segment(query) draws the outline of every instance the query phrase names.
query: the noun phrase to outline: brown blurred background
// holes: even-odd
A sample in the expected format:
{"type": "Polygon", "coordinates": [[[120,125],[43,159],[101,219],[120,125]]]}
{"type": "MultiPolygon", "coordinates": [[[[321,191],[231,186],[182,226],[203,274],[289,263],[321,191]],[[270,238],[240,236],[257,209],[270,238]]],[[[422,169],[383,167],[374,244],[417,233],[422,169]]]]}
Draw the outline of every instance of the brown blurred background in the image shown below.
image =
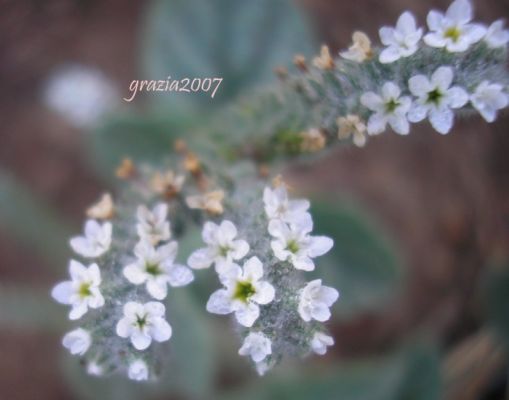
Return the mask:
{"type": "MultiPolygon", "coordinates": [[[[509,257],[509,119],[506,114],[489,127],[479,118],[458,122],[449,136],[440,136],[425,126],[416,126],[409,138],[388,134],[370,141],[365,149],[341,149],[312,168],[298,167],[291,172],[311,188],[339,187],[342,194],[366,205],[402,247],[410,282],[402,298],[383,315],[366,315],[348,324],[334,327],[338,357],[361,354],[383,348],[412,330],[425,328],[442,339],[443,344],[460,341],[475,329],[478,309],[472,307],[479,275],[485,264],[509,257]]],[[[0,18],[0,166],[17,176],[77,225],[81,223],[83,211],[104,189],[85,161],[82,148],[83,134],[43,106],[40,100],[41,85],[51,70],[63,62],[71,61],[98,67],[121,88],[126,88],[137,73],[138,36],[144,2],[112,0],[67,1],[61,0],[34,1],[2,1],[0,18]]],[[[60,349],[59,337],[1,332],[0,337],[0,399],[71,399],[71,395],[59,377],[56,354],[60,349]]],[[[320,36],[335,50],[348,46],[352,30],[362,29],[375,39],[379,25],[392,24],[404,9],[412,9],[422,23],[428,10],[433,7],[445,9],[449,2],[445,0],[358,0],[354,1],[308,0],[301,3],[312,16],[320,36]]],[[[61,277],[49,273],[31,251],[13,240],[0,228],[0,280],[4,282],[31,282],[50,286],[61,277]]],[[[477,1],[477,17],[486,21],[509,16],[509,1],[477,1]]]]}

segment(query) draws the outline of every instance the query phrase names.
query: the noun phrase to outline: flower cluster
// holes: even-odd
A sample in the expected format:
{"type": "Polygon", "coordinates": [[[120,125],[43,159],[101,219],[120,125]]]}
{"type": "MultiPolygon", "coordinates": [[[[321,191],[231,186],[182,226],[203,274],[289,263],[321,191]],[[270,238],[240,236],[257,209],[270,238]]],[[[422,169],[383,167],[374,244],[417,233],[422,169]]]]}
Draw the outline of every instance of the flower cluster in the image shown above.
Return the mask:
{"type": "Polygon", "coordinates": [[[302,332],[292,352],[304,354],[311,351],[324,355],[326,346],[332,345],[333,339],[322,331],[313,321],[323,322],[331,318],[329,309],[339,296],[337,290],[321,285],[320,279],[306,283],[302,281],[299,271],[312,271],[315,267],[313,259],[328,252],[334,244],[330,238],[310,235],[313,226],[308,200],[290,200],[285,185],[281,184],[273,189],[266,186],[263,192],[263,201],[256,200],[250,206],[253,211],[253,218],[246,221],[246,214],[239,222],[241,230],[230,220],[224,220],[219,224],[208,221],[203,226],[202,237],[207,247],[196,250],[189,258],[188,263],[192,268],[201,269],[214,265],[222,288],[211,294],[206,306],[208,312],[216,314],[234,314],[244,340],[238,354],[250,356],[260,374],[264,373],[285,355],[295,341],[295,336],[302,332]],[[251,245],[245,240],[246,236],[252,237],[251,245]],[[267,240],[266,232],[273,238],[267,240]]]}

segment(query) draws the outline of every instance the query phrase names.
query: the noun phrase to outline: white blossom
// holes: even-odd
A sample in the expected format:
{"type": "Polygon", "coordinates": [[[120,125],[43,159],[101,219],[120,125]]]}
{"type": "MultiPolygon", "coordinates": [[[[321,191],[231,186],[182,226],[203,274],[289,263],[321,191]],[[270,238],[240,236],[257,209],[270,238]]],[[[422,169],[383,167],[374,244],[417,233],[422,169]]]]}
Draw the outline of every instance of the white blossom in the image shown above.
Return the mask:
{"type": "Polygon", "coordinates": [[[129,379],[136,381],[143,381],[148,380],[149,373],[147,364],[142,360],[138,359],[133,362],[129,365],[128,371],[128,375],[129,379]]]}
{"type": "Polygon", "coordinates": [[[238,322],[242,325],[247,327],[251,327],[260,314],[259,305],[263,305],[272,302],[275,296],[275,290],[273,286],[266,281],[262,280],[263,274],[263,266],[260,260],[256,257],[250,257],[244,264],[242,268],[234,263],[229,269],[219,276],[220,280],[224,287],[213,293],[207,303],[207,311],[218,314],[225,314],[234,313],[238,322]]]}
{"type": "Polygon", "coordinates": [[[311,348],[316,354],[320,355],[324,355],[327,351],[327,347],[332,346],[334,343],[334,339],[330,336],[322,332],[316,332],[313,337],[311,341],[311,348]]]}
{"type": "Polygon", "coordinates": [[[243,356],[250,356],[255,363],[259,363],[263,361],[268,355],[272,354],[272,342],[267,336],[260,332],[251,332],[246,336],[240,349],[238,353],[243,356]]]}
{"type": "Polygon", "coordinates": [[[497,20],[490,25],[484,38],[484,40],[488,46],[488,47],[493,48],[499,48],[507,46],[509,39],[509,30],[504,29],[504,20],[497,20]]]}
{"type": "Polygon", "coordinates": [[[81,328],[78,328],[66,334],[63,338],[62,342],[63,346],[69,350],[72,355],[79,355],[81,356],[85,354],[89,348],[92,342],[91,336],[89,332],[81,328]]]}
{"type": "Polygon", "coordinates": [[[412,108],[408,114],[408,117],[411,122],[420,122],[428,116],[432,126],[440,133],[445,134],[449,132],[453,125],[454,119],[454,112],[450,109],[457,109],[463,107],[468,101],[469,97],[467,93],[464,89],[457,86],[451,87],[454,77],[454,73],[451,67],[441,66],[432,74],[431,79],[423,75],[417,75],[409,79],[409,88],[412,94],[417,97],[413,104],[412,108]]]}
{"type": "Polygon", "coordinates": [[[418,44],[423,34],[423,28],[417,28],[416,21],[412,13],[408,12],[404,12],[399,18],[395,28],[389,27],[382,27],[379,31],[381,42],[387,47],[380,53],[379,60],[382,63],[391,63],[401,58],[410,56],[418,50],[418,44]]]}
{"type": "Polygon", "coordinates": [[[184,286],[193,281],[194,277],[190,269],[185,266],[174,263],[177,253],[178,246],[177,242],[172,242],[155,248],[148,242],[141,241],[135,247],[134,252],[137,258],[136,262],[128,265],[123,269],[123,274],[126,278],[130,282],[136,285],[146,283],[146,289],[151,296],[158,300],[163,300],[167,295],[167,285],[175,287],[184,286]]]}
{"type": "Polygon", "coordinates": [[[104,372],[104,370],[102,366],[96,361],[92,361],[88,363],[86,368],[87,372],[89,375],[98,376],[102,376],[104,372]]]}
{"type": "Polygon", "coordinates": [[[410,127],[409,123],[407,119],[407,114],[411,107],[412,102],[409,96],[401,96],[401,90],[394,82],[387,82],[382,86],[381,95],[371,92],[366,93],[361,96],[360,100],[363,105],[375,113],[369,117],[367,128],[369,134],[373,135],[381,133],[386,129],[386,125],[389,124],[395,132],[405,135],[409,133],[410,127]]]}
{"type": "Polygon", "coordinates": [[[288,261],[297,269],[306,271],[310,271],[314,270],[315,266],[312,258],[320,256],[328,252],[333,247],[333,240],[324,236],[310,236],[309,234],[313,229],[312,220],[307,220],[300,224],[293,224],[289,225],[279,220],[271,220],[268,229],[270,234],[275,238],[270,244],[276,258],[282,261],[288,261]]]}
{"type": "Polygon", "coordinates": [[[95,220],[90,219],[86,221],[84,229],[84,236],[73,237],[70,241],[70,245],[75,252],[80,255],[87,258],[96,258],[102,255],[108,251],[111,245],[112,235],[112,225],[110,222],[106,222],[101,225],[95,220]]]}
{"type": "Polygon", "coordinates": [[[52,297],[61,304],[71,305],[71,310],[68,317],[72,320],[80,319],[87,311],[89,307],[95,309],[102,307],[105,301],[99,289],[101,282],[101,277],[99,268],[97,264],[91,264],[88,268],[75,260],[71,260],[69,265],[70,281],[61,282],[54,287],[52,291],[52,297]]]}
{"type": "Polygon", "coordinates": [[[264,205],[266,214],[269,219],[279,219],[287,223],[293,223],[305,219],[311,218],[310,214],[307,212],[310,205],[308,200],[301,199],[289,200],[286,186],[284,184],[272,189],[269,187],[264,188],[263,197],[264,205]]]}
{"type": "Polygon", "coordinates": [[[494,122],[497,116],[497,111],[508,106],[509,100],[508,95],[504,91],[503,85],[496,83],[491,83],[487,81],[483,81],[480,85],[478,85],[474,92],[470,97],[470,100],[475,109],[479,112],[484,119],[489,123],[494,122]]]}
{"type": "Polygon", "coordinates": [[[169,240],[171,236],[170,229],[170,224],[167,220],[168,206],[163,203],[157,204],[151,211],[143,205],[140,205],[137,210],[137,232],[141,240],[149,242],[156,246],[159,242],[169,240]]]}
{"type": "Polygon", "coordinates": [[[331,314],[329,309],[338,298],[339,294],[336,289],[322,285],[321,279],[317,279],[309,282],[302,290],[300,294],[298,309],[299,314],[303,320],[307,322],[313,319],[322,322],[326,321],[330,318],[331,314]]]}
{"type": "Polygon", "coordinates": [[[430,11],[427,17],[428,26],[431,32],[424,36],[424,40],[427,45],[438,48],[445,48],[450,52],[462,52],[467,50],[471,45],[480,41],[484,36],[486,32],[486,28],[479,24],[474,24],[470,23],[473,16],[472,6],[470,0],[455,0],[449,7],[445,14],[434,10],[430,11]]]}
{"type": "Polygon", "coordinates": [[[117,335],[123,338],[130,338],[132,345],[138,350],[144,350],[148,348],[153,340],[160,342],[168,341],[173,333],[171,327],[165,319],[165,308],[163,304],[158,302],[150,302],[143,304],[135,302],[127,302],[123,308],[124,317],[116,324],[116,331],[117,335]]]}
{"type": "Polygon", "coordinates": [[[237,229],[231,221],[225,220],[219,225],[212,222],[206,222],[203,227],[202,238],[207,247],[199,249],[193,252],[188,259],[188,265],[194,269],[201,269],[210,267],[214,262],[217,273],[221,273],[228,269],[233,261],[242,259],[249,251],[249,245],[245,240],[237,239],[237,229]]]}

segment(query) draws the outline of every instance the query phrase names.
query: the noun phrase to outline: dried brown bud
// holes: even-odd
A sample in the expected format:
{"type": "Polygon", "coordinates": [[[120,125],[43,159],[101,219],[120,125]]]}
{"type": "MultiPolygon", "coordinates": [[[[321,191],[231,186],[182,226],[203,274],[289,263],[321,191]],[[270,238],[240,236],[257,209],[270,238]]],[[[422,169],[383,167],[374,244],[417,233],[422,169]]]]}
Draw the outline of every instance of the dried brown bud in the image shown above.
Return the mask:
{"type": "Polygon", "coordinates": [[[87,217],[95,219],[100,219],[105,220],[113,218],[115,213],[115,209],[112,197],[109,193],[104,193],[101,197],[98,202],[97,202],[87,209],[86,213],[87,217]]]}
{"type": "Polygon", "coordinates": [[[126,180],[132,178],[136,173],[136,169],[134,164],[132,160],[128,158],[124,158],[120,164],[117,168],[115,173],[118,178],[120,179],[124,179],[126,180]]]}

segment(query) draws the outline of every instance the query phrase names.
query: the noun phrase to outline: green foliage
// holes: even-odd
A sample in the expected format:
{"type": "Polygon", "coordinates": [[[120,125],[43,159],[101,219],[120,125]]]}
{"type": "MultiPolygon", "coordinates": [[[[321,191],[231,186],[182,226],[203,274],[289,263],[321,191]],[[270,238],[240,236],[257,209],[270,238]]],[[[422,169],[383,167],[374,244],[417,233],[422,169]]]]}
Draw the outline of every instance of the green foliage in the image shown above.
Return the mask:
{"type": "Polygon", "coordinates": [[[221,400],[239,399],[248,400],[266,400],[270,399],[287,400],[305,400],[309,399],[334,400],[438,400],[440,396],[441,386],[439,374],[439,358],[435,349],[431,346],[419,345],[414,345],[392,355],[384,358],[346,363],[341,366],[329,366],[325,368],[308,371],[304,374],[296,374],[289,376],[274,376],[266,378],[263,386],[259,384],[221,396],[221,400]]]}
{"type": "Polygon", "coordinates": [[[295,53],[309,54],[312,48],[311,33],[300,14],[289,0],[217,0],[213,1],[201,0],[155,0],[148,11],[142,49],[145,74],[152,79],[164,79],[170,75],[173,79],[192,78],[221,77],[225,78],[213,100],[208,94],[162,93],[160,99],[173,106],[194,106],[201,105],[208,106],[223,103],[236,97],[255,83],[270,82],[273,78],[273,68],[278,65],[288,65],[295,53]]]}
{"type": "Polygon", "coordinates": [[[341,205],[317,201],[313,203],[312,213],[315,224],[314,234],[324,234],[334,239],[334,246],[330,253],[321,258],[318,268],[320,276],[324,278],[324,281],[339,289],[341,297],[336,307],[337,313],[343,317],[348,317],[355,313],[375,309],[385,305],[387,300],[395,294],[401,282],[401,269],[394,249],[384,233],[377,227],[364,215],[359,210],[341,205]]]}
{"type": "Polygon", "coordinates": [[[0,225],[2,232],[17,240],[27,249],[35,249],[48,264],[57,268],[61,271],[66,262],[69,251],[66,245],[72,229],[41,199],[28,188],[6,172],[0,171],[0,225]]]}

